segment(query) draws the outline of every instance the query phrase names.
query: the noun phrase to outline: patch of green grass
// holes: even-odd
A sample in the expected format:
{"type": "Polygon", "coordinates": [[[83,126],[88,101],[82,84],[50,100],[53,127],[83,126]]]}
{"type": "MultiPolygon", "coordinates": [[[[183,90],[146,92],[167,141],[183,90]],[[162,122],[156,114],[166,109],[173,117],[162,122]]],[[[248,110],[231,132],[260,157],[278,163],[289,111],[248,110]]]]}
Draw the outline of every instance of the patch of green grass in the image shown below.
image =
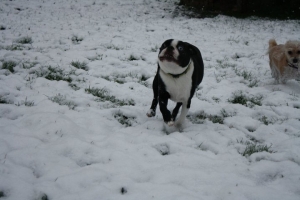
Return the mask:
{"type": "Polygon", "coordinates": [[[85,62],[73,61],[72,60],[71,65],[78,69],[82,69],[86,71],[88,71],[88,67],[87,64],[89,63],[85,62]]]}
{"type": "Polygon", "coordinates": [[[258,120],[264,124],[265,125],[273,124],[277,122],[277,121],[281,123],[286,120],[288,119],[286,118],[282,118],[278,119],[274,117],[270,118],[269,118],[265,116],[261,116],[258,120]]]}
{"type": "Polygon", "coordinates": [[[32,44],[33,42],[32,38],[28,36],[24,36],[26,37],[22,37],[16,40],[15,42],[21,44],[32,44]]]}
{"type": "Polygon", "coordinates": [[[247,156],[249,156],[255,153],[262,152],[266,151],[265,152],[273,153],[275,152],[271,150],[272,145],[268,146],[268,145],[257,144],[256,142],[245,141],[241,140],[240,141],[236,141],[241,144],[246,145],[245,150],[242,152],[239,153],[243,156],[249,157],[247,156]]]}
{"type": "Polygon", "coordinates": [[[226,56],[223,60],[219,60],[219,59],[216,60],[217,64],[217,67],[224,69],[227,68],[232,68],[236,67],[236,64],[232,63],[230,63],[229,64],[228,59],[226,56]]]}
{"type": "Polygon", "coordinates": [[[108,90],[104,88],[89,88],[91,87],[87,88],[86,87],[85,92],[86,92],[93,95],[93,96],[98,97],[97,101],[99,101],[103,102],[108,101],[118,106],[124,106],[128,105],[133,106],[135,105],[135,103],[133,99],[127,100],[120,100],[115,97],[116,96],[110,95],[110,94],[108,90]]]}
{"type": "Polygon", "coordinates": [[[7,69],[8,70],[12,73],[14,73],[14,67],[18,66],[16,65],[18,64],[14,61],[4,61],[1,68],[3,69],[7,69]]]}
{"type": "Polygon", "coordinates": [[[33,72],[37,77],[43,77],[49,80],[60,81],[72,82],[72,78],[70,76],[73,72],[74,71],[68,72],[66,72],[58,67],[46,66],[44,66],[40,68],[40,69],[33,72]]]}
{"type": "Polygon", "coordinates": [[[206,119],[214,123],[224,124],[224,120],[226,117],[230,117],[234,115],[235,114],[230,114],[224,109],[223,108],[220,112],[220,115],[213,115],[207,114],[203,111],[202,111],[195,115],[188,115],[187,117],[192,123],[199,124],[203,124],[206,119]]]}
{"type": "Polygon", "coordinates": [[[251,72],[247,72],[246,70],[241,70],[236,67],[235,66],[234,70],[236,74],[237,75],[243,77],[243,79],[248,81],[249,83],[248,82],[248,87],[257,87],[259,82],[259,80],[254,76],[253,75],[251,72]]]}
{"type": "Polygon", "coordinates": [[[77,106],[75,102],[71,101],[66,99],[66,96],[59,94],[56,95],[52,97],[48,97],[48,99],[60,105],[64,105],[68,106],[70,110],[74,110],[76,106],[77,106]]]}
{"type": "Polygon", "coordinates": [[[128,127],[132,126],[132,124],[135,119],[135,117],[126,116],[125,114],[120,111],[119,111],[114,114],[114,118],[117,119],[118,122],[126,127],[128,127]]]}
{"type": "Polygon", "coordinates": [[[228,99],[228,103],[229,102],[233,104],[240,104],[251,108],[255,106],[256,105],[261,106],[262,104],[261,102],[263,98],[261,95],[248,97],[242,91],[238,91],[234,93],[233,92],[233,97],[230,99],[228,99]]]}
{"type": "Polygon", "coordinates": [[[120,74],[116,74],[116,73],[109,76],[103,76],[101,77],[109,81],[113,81],[120,84],[123,84],[130,81],[139,83],[147,87],[148,87],[148,83],[146,81],[149,77],[143,74],[141,75],[136,73],[120,74]]]}
{"type": "Polygon", "coordinates": [[[0,198],[5,197],[5,193],[2,191],[0,191],[0,198]]]}

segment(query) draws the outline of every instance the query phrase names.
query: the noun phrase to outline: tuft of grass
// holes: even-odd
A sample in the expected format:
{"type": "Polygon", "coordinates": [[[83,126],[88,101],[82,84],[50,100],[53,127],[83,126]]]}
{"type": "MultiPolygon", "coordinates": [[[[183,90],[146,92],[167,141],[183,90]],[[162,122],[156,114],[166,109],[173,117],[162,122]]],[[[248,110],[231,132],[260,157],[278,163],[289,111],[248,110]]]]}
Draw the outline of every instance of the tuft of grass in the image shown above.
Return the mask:
{"type": "Polygon", "coordinates": [[[0,198],[5,197],[5,193],[2,191],[0,191],[0,198]]]}
{"type": "Polygon", "coordinates": [[[72,72],[68,72],[68,73],[58,67],[46,66],[42,67],[41,66],[40,70],[37,70],[33,72],[37,77],[43,77],[49,80],[61,81],[72,82],[72,78],[69,76],[73,73],[72,72]]]}
{"type": "Polygon", "coordinates": [[[75,102],[71,101],[66,99],[66,96],[59,94],[56,95],[52,97],[48,97],[48,99],[60,105],[64,105],[68,106],[70,110],[74,110],[76,106],[77,106],[75,102]]]}
{"type": "Polygon", "coordinates": [[[106,45],[106,46],[107,49],[118,50],[116,51],[121,50],[123,49],[119,47],[112,44],[108,44],[110,45],[106,45]]]}
{"type": "Polygon", "coordinates": [[[258,120],[264,124],[265,125],[273,124],[277,122],[276,121],[284,122],[283,121],[287,119],[281,119],[271,118],[271,119],[265,116],[261,116],[258,120]]]}
{"type": "Polygon", "coordinates": [[[257,87],[259,82],[259,80],[254,76],[253,75],[251,72],[248,72],[244,70],[240,70],[236,67],[235,66],[234,70],[236,74],[237,75],[243,77],[244,79],[245,80],[249,82],[248,87],[252,88],[253,87],[257,87]]]}
{"type": "Polygon", "coordinates": [[[72,60],[71,65],[78,69],[82,69],[86,71],[88,71],[88,67],[87,64],[89,63],[85,62],[73,61],[72,60]]]}
{"type": "Polygon", "coordinates": [[[228,102],[235,104],[240,104],[251,108],[255,106],[256,105],[261,106],[262,104],[261,102],[263,98],[261,95],[249,97],[245,95],[242,91],[238,91],[234,93],[233,92],[233,97],[230,99],[228,99],[228,102]]]}
{"type": "Polygon", "coordinates": [[[128,59],[129,61],[133,61],[138,60],[140,59],[135,56],[131,54],[128,59]]]}
{"type": "Polygon", "coordinates": [[[2,96],[0,96],[0,104],[12,104],[12,102],[6,99],[2,96]]]}
{"type": "Polygon", "coordinates": [[[47,79],[53,81],[66,81],[70,83],[72,82],[72,78],[61,69],[57,67],[48,66],[47,68],[48,72],[45,72],[48,74],[44,77],[47,79]]]}
{"type": "Polygon", "coordinates": [[[120,111],[119,111],[114,114],[114,118],[117,119],[118,122],[126,127],[128,127],[132,126],[132,123],[135,119],[135,117],[126,116],[125,114],[120,111]]]}
{"type": "Polygon", "coordinates": [[[10,51],[25,50],[23,49],[29,50],[32,48],[30,46],[26,46],[22,44],[14,44],[7,46],[1,48],[8,50],[9,51],[10,51]]]}
{"type": "Polygon", "coordinates": [[[23,64],[22,62],[23,69],[30,69],[36,65],[37,64],[39,63],[36,62],[24,62],[23,64]]]}
{"type": "Polygon", "coordinates": [[[253,142],[240,140],[241,141],[236,141],[241,144],[246,145],[246,147],[244,151],[239,153],[243,156],[246,156],[247,157],[255,153],[262,152],[266,151],[265,152],[273,153],[275,152],[271,150],[272,145],[268,146],[268,145],[257,144],[257,142],[253,142]]]}
{"type": "Polygon", "coordinates": [[[226,117],[230,117],[234,115],[235,114],[230,114],[224,109],[223,108],[220,112],[220,115],[211,115],[207,114],[203,111],[202,111],[195,115],[188,115],[187,117],[192,123],[199,124],[203,124],[206,119],[214,123],[224,124],[224,120],[226,117]]]}
{"type": "Polygon", "coordinates": [[[157,52],[157,51],[159,48],[157,45],[156,46],[151,48],[150,51],[153,52],[157,52]]]}
{"type": "Polygon", "coordinates": [[[122,195],[123,194],[126,194],[127,193],[127,189],[124,187],[122,187],[120,191],[122,195]]]}
{"type": "Polygon", "coordinates": [[[108,101],[118,106],[124,106],[129,105],[134,106],[135,104],[134,100],[133,99],[127,100],[120,100],[118,99],[114,96],[110,95],[108,90],[104,88],[89,88],[91,87],[87,88],[86,87],[85,92],[86,92],[93,95],[94,96],[99,98],[96,100],[103,102],[108,101]]]}
{"type": "Polygon", "coordinates": [[[16,65],[18,64],[14,61],[4,61],[1,68],[3,69],[7,69],[8,70],[12,73],[14,73],[14,67],[18,66],[16,65]]]}
{"type": "Polygon", "coordinates": [[[130,73],[126,74],[115,74],[108,76],[103,76],[101,77],[109,81],[113,81],[120,84],[123,84],[130,81],[136,82],[147,87],[148,87],[148,83],[145,81],[150,77],[148,76],[143,74],[141,75],[134,73],[130,73]]]}
{"type": "Polygon", "coordinates": [[[18,103],[17,106],[26,105],[24,106],[30,107],[34,106],[34,101],[28,101],[27,98],[27,96],[24,101],[21,101],[21,103],[18,103]]]}
{"type": "Polygon", "coordinates": [[[49,200],[49,198],[48,198],[47,194],[42,194],[41,199],[39,200],[49,200]]]}
{"type": "Polygon", "coordinates": [[[216,60],[217,64],[217,67],[224,69],[227,68],[232,68],[236,67],[236,64],[232,63],[230,63],[229,64],[228,59],[226,56],[223,60],[219,60],[219,59],[216,60]]]}
{"type": "Polygon", "coordinates": [[[83,39],[83,38],[76,35],[73,35],[71,38],[71,42],[72,40],[73,44],[80,44],[81,41],[82,43],[83,39]]]}
{"type": "Polygon", "coordinates": [[[22,37],[16,40],[15,42],[21,44],[32,44],[33,42],[32,38],[28,36],[24,36],[26,37],[22,37]]]}
{"type": "Polygon", "coordinates": [[[69,83],[69,85],[72,89],[76,91],[80,89],[80,87],[73,83],[69,83]]]}
{"type": "Polygon", "coordinates": [[[4,25],[0,25],[0,30],[6,30],[6,27],[4,25]]]}
{"type": "Polygon", "coordinates": [[[170,153],[170,149],[168,144],[159,144],[154,146],[157,151],[163,156],[171,154],[170,153]]]}

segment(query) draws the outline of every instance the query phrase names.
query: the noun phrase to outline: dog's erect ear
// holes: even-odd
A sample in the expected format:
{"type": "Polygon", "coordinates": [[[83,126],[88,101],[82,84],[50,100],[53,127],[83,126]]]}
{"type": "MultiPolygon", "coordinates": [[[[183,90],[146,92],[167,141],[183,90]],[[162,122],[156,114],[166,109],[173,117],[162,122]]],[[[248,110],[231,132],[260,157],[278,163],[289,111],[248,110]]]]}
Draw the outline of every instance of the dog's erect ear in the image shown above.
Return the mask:
{"type": "Polygon", "coordinates": [[[188,46],[188,50],[191,56],[192,55],[197,55],[198,51],[199,51],[198,48],[188,43],[185,44],[188,46]]]}

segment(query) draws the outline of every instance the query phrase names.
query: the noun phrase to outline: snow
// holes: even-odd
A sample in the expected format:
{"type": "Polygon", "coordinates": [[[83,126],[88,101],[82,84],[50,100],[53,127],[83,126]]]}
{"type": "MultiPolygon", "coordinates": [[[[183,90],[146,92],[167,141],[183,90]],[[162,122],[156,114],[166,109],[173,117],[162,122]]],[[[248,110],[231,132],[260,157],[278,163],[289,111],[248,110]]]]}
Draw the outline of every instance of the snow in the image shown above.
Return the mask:
{"type": "MultiPolygon", "coordinates": [[[[126,0],[96,1],[58,0],[52,1],[22,0],[0,2],[0,40],[0,66],[7,61],[15,61],[14,72],[0,68],[0,100],[4,102],[0,104],[0,199],[14,200],[23,199],[87,200],[92,199],[139,199],[232,200],[277,199],[300,200],[300,82],[290,79],[285,85],[277,84],[271,76],[267,51],[269,39],[274,38],[281,44],[290,39],[300,40],[300,22],[296,20],[279,21],[252,18],[240,19],[223,16],[201,19],[191,19],[178,15],[174,1],[126,0]],[[204,79],[192,100],[191,108],[182,131],[165,127],[158,108],[155,118],[148,118],[146,114],[153,98],[151,85],[155,74],[158,49],[165,40],[171,38],[177,39],[191,43],[198,47],[202,53],[205,67],[204,79]],[[269,151],[257,152],[247,156],[241,155],[249,143],[269,147],[269,151]],[[65,78],[71,78],[70,83],[65,80],[50,80],[46,78],[50,66],[65,78]],[[234,96],[242,93],[249,101],[244,105],[230,103],[234,96]],[[71,65],[72,61],[86,62],[89,70],[77,69],[71,65]],[[93,96],[88,89],[100,89],[105,92],[106,97],[93,96]],[[16,43],[22,37],[32,37],[32,44],[16,43]],[[222,123],[214,122],[215,117],[221,117],[222,123]],[[204,119],[196,119],[200,114],[205,115],[204,119]],[[255,105],[250,99],[258,100],[255,105]]],[[[170,109],[176,104],[170,102],[170,109]]]]}

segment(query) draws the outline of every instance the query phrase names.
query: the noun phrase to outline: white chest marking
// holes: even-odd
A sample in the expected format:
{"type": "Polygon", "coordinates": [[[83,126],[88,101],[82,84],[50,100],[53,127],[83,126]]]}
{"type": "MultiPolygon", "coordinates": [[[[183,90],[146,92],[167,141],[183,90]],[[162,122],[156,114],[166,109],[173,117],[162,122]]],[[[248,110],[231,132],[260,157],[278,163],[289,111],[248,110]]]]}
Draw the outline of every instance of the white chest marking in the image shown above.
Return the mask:
{"type": "Polygon", "coordinates": [[[161,70],[160,71],[160,76],[162,79],[166,87],[166,91],[170,94],[170,99],[176,102],[180,102],[185,103],[187,102],[190,96],[190,93],[192,85],[192,75],[194,70],[194,66],[192,61],[189,67],[187,70],[187,72],[181,75],[177,78],[175,78],[171,75],[166,73],[161,70]]]}

